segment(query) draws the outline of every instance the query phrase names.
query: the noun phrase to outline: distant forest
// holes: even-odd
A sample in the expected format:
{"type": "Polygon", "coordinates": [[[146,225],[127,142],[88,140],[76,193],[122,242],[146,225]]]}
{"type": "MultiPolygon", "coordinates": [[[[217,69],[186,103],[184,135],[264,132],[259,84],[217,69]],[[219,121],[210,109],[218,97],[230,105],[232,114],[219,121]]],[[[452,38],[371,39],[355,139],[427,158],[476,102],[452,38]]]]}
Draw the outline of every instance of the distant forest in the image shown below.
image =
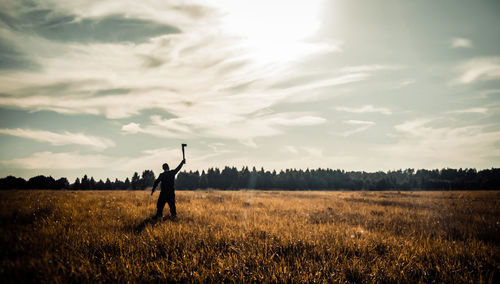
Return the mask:
{"type": "MultiPolygon", "coordinates": [[[[500,168],[487,169],[478,171],[474,169],[436,169],[432,170],[420,169],[416,171],[411,169],[382,172],[367,172],[326,169],[304,170],[288,169],[281,172],[252,169],[245,167],[240,170],[234,167],[225,167],[224,169],[212,168],[201,172],[197,171],[181,172],[177,175],[176,184],[176,190],[183,190],[206,189],[210,188],[226,190],[251,189],[269,190],[273,189],[286,190],[423,190],[500,190],[500,168]]],[[[156,176],[152,170],[144,170],[140,176],[136,171],[131,178],[127,178],[123,181],[117,179],[113,181],[109,179],[96,181],[93,177],[84,176],[71,183],[65,178],[55,179],[50,176],[36,176],[27,180],[10,176],[0,179],[0,189],[59,189],[82,190],[143,190],[152,186],[156,176]]]]}

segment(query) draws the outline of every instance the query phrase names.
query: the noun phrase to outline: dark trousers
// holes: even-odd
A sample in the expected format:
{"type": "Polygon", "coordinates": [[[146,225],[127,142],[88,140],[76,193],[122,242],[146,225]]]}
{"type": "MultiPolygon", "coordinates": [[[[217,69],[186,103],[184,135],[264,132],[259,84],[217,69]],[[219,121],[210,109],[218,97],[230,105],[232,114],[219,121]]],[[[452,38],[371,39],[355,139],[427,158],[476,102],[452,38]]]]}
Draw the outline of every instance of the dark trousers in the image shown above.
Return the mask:
{"type": "Polygon", "coordinates": [[[165,203],[168,203],[170,210],[171,215],[172,217],[176,217],[175,194],[166,194],[163,192],[161,192],[157,203],[157,211],[156,216],[160,218],[163,214],[163,209],[165,205],[165,203]]]}

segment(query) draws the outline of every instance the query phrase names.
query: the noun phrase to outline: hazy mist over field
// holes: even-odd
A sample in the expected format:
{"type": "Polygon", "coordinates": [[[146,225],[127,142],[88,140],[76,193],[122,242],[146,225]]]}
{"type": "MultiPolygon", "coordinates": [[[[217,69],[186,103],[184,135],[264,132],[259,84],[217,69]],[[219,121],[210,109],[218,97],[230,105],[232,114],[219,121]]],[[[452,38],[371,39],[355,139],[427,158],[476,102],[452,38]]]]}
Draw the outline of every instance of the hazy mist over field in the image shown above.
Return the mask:
{"type": "Polygon", "coordinates": [[[187,143],[185,170],[200,170],[215,166],[262,166],[268,169],[327,167],[369,171],[411,168],[473,167],[481,169],[500,166],[500,2],[455,0],[435,1],[367,1],[337,0],[283,1],[243,1],[225,0],[203,1],[91,1],[87,0],[43,1],[1,0],[0,8],[0,176],[13,175],[26,177],[41,174],[73,178],[87,174],[98,178],[130,176],[134,172],[152,168],[158,174],[164,161],[176,166],[181,159],[180,143],[187,143]]]}

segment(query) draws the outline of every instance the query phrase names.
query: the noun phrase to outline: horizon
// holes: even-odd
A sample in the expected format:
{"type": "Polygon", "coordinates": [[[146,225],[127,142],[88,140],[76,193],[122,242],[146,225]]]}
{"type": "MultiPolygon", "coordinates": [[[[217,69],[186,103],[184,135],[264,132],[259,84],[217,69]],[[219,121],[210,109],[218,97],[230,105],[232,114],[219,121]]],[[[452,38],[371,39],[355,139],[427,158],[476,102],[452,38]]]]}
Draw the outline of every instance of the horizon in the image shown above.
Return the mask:
{"type": "MultiPolygon", "coordinates": [[[[209,189],[230,190],[317,190],[336,191],[340,190],[361,191],[376,191],[385,190],[414,191],[487,190],[498,190],[500,183],[500,168],[494,168],[485,170],[467,169],[435,169],[431,170],[421,169],[411,169],[383,172],[372,172],[346,171],[338,169],[310,169],[305,170],[289,169],[279,172],[245,167],[240,170],[236,168],[225,167],[225,169],[211,168],[206,171],[183,172],[179,173],[175,180],[177,190],[205,190],[209,189]]],[[[141,173],[135,172],[132,177],[121,180],[117,178],[95,179],[91,176],[77,177],[73,182],[64,177],[58,178],[43,176],[38,176],[28,179],[18,178],[11,176],[0,178],[0,189],[7,190],[18,189],[47,190],[45,189],[60,190],[145,190],[149,188],[154,188],[163,175],[170,175],[177,170],[160,173],[157,178],[153,171],[147,169],[141,173]]]]}
{"type": "Polygon", "coordinates": [[[0,176],[32,177],[39,175],[67,178],[71,182],[86,175],[97,180],[130,178],[133,173],[148,170],[159,173],[164,162],[174,167],[182,160],[181,143],[187,143],[185,171],[200,171],[215,167],[245,167],[270,170],[326,168],[369,172],[411,169],[473,168],[478,170],[500,168],[500,28],[500,3],[496,1],[434,1],[402,2],[390,0],[372,1],[325,0],[303,1],[204,1],[200,0],[184,1],[26,1],[5,0],[0,6],[0,176]]]}
{"type": "MultiPolygon", "coordinates": [[[[402,172],[406,174],[408,170],[411,170],[413,175],[420,171],[426,171],[430,172],[437,171],[440,173],[445,170],[464,171],[474,170],[477,173],[485,171],[497,170],[500,169],[495,167],[482,169],[470,168],[407,168],[371,171],[353,170],[347,170],[339,168],[290,168],[275,170],[277,169],[267,169],[263,167],[249,166],[243,166],[240,168],[233,166],[225,166],[221,167],[214,167],[198,170],[187,170],[181,169],[180,173],[194,173],[198,172],[198,175],[207,174],[209,170],[219,170],[221,173],[225,168],[236,169],[239,173],[247,169],[251,172],[255,169],[256,172],[275,173],[277,174],[286,173],[290,171],[304,172],[309,171],[340,171],[344,173],[357,173],[372,174],[381,173],[388,174],[398,172],[402,172]]],[[[116,180],[120,181],[124,181],[127,179],[131,180],[133,176],[137,173],[140,178],[144,171],[151,171],[156,176],[164,170],[157,172],[151,169],[142,169],[134,172],[122,179],[115,177],[109,177],[95,178],[92,176],[84,173],[80,176],[75,176],[74,179],[64,176],[42,175],[43,174],[26,177],[10,175],[0,176],[0,179],[9,177],[22,178],[27,181],[31,178],[40,176],[51,177],[57,180],[65,177],[71,185],[77,179],[81,180],[85,175],[88,179],[92,178],[96,181],[106,181],[108,178],[112,183],[116,180]]]]}

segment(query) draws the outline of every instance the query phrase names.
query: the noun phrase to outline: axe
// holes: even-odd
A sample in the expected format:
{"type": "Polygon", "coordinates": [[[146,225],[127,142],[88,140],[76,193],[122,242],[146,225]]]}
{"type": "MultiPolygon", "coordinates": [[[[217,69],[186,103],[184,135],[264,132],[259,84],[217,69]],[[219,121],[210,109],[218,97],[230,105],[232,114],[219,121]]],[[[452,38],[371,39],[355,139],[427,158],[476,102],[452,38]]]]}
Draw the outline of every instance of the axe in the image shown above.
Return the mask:
{"type": "Polygon", "coordinates": [[[185,160],[185,152],[184,148],[187,147],[187,144],[183,144],[185,143],[181,144],[182,148],[183,160],[185,160]]]}

